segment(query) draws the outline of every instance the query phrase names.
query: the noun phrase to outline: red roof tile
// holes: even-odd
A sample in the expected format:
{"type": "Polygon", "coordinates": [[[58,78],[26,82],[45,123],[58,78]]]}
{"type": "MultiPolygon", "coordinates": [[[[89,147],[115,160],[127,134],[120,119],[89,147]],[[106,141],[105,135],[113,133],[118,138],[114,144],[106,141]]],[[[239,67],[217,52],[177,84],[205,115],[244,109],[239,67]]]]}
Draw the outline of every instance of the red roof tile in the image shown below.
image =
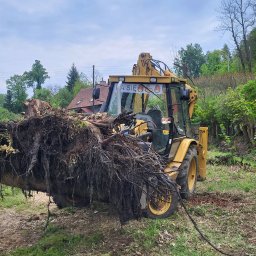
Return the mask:
{"type": "MultiPolygon", "coordinates": [[[[88,107],[93,106],[92,96],[93,90],[93,88],[84,88],[86,89],[81,89],[68,106],[67,108],[68,110],[75,109],[85,108],[86,109],[88,107]]],[[[95,99],[94,106],[101,105],[106,101],[109,89],[109,86],[103,86],[97,85],[96,88],[100,88],[100,98],[96,100],[95,99]]]]}

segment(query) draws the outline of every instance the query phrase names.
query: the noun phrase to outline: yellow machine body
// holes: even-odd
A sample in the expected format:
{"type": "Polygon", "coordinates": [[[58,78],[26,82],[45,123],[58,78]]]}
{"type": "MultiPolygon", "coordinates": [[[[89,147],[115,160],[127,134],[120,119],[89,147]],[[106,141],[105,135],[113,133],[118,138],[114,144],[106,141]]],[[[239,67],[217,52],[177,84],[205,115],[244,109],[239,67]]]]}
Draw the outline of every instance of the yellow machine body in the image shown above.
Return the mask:
{"type": "MultiPolygon", "coordinates": [[[[133,67],[132,71],[132,75],[127,75],[123,76],[118,75],[110,76],[109,81],[110,83],[115,82],[117,83],[121,80],[127,83],[143,83],[150,84],[154,79],[154,83],[165,84],[171,84],[177,82],[183,82],[187,90],[188,88],[190,92],[189,99],[189,117],[191,118],[193,114],[194,109],[197,98],[197,91],[188,84],[186,79],[179,78],[173,73],[168,70],[162,74],[157,70],[155,68],[150,61],[152,58],[149,53],[141,53],[137,62],[133,67]]],[[[177,169],[179,168],[183,161],[188,149],[191,144],[197,145],[198,157],[198,179],[203,181],[206,177],[206,163],[208,139],[208,127],[199,127],[199,139],[198,141],[194,139],[184,137],[181,142],[178,148],[174,157],[166,167],[165,172],[169,174],[172,179],[176,179],[177,175],[177,169]]],[[[134,130],[136,135],[141,135],[147,131],[147,124],[142,120],[138,120],[134,130]]],[[[162,131],[167,133],[169,131],[162,131]]]]}
{"type": "MultiPolygon", "coordinates": [[[[198,139],[185,135],[176,137],[170,140],[169,144],[170,144],[169,162],[163,171],[173,180],[177,180],[179,177],[179,172],[181,171],[183,163],[187,161],[190,165],[187,169],[187,183],[188,189],[194,190],[196,180],[204,180],[206,177],[206,163],[208,139],[208,127],[199,127],[199,137],[198,139]],[[188,159],[188,155],[193,155],[194,158],[188,159]]],[[[115,75],[109,77],[109,83],[117,85],[121,82],[127,84],[140,84],[151,85],[160,84],[165,85],[166,90],[176,84],[181,84],[183,89],[184,87],[188,93],[186,96],[187,108],[188,121],[192,117],[197,97],[197,91],[188,84],[186,79],[179,78],[169,70],[158,69],[156,64],[160,61],[154,61],[149,53],[141,53],[137,63],[133,66],[132,75],[115,75]]],[[[167,216],[171,203],[166,201],[171,200],[171,196],[167,194],[168,200],[159,198],[157,208],[155,202],[152,206],[149,202],[148,209],[154,217],[161,216],[159,217],[167,216]]],[[[133,135],[138,136],[145,135],[147,138],[148,123],[138,117],[135,125],[133,128],[133,135]]],[[[149,95],[145,95],[143,99],[140,97],[134,97],[133,108],[133,113],[139,113],[142,105],[142,99],[147,104],[149,95]]],[[[162,134],[166,136],[169,135],[170,130],[166,129],[162,129],[162,134]]]]}

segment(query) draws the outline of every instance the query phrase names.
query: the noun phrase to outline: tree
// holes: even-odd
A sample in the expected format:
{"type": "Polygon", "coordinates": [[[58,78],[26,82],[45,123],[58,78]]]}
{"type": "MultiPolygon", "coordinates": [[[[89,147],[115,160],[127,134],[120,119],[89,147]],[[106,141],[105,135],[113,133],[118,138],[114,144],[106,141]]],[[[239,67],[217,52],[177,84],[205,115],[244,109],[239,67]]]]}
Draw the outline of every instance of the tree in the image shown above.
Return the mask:
{"type": "Polygon", "coordinates": [[[256,28],[255,28],[249,33],[248,38],[248,43],[250,52],[250,56],[252,63],[252,64],[256,65],[256,28]]]}
{"type": "Polygon", "coordinates": [[[227,44],[224,44],[224,45],[222,49],[222,57],[224,62],[227,66],[227,72],[231,71],[230,70],[230,68],[232,60],[232,56],[229,48],[227,44]]]}
{"type": "Polygon", "coordinates": [[[0,94],[0,107],[3,107],[5,100],[6,95],[4,94],[0,94]]]}
{"type": "Polygon", "coordinates": [[[67,82],[67,87],[69,91],[73,91],[76,81],[78,81],[80,78],[79,73],[77,69],[74,64],[75,63],[73,63],[67,77],[68,81],[67,82]]]}
{"type": "Polygon", "coordinates": [[[10,111],[14,110],[13,109],[12,98],[12,94],[11,90],[7,90],[7,93],[4,100],[3,107],[9,110],[10,111]]]}
{"type": "Polygon", "coordinates": [[[190,44],[186,46],[186,49],[182,48],[178,51],[178,55],[179,55],[174,61],[174,65],[175,71],[179,74],[177,75],[181,75],[185,77],[189,77],[194,78],[199,77],[200,73],[201,66],[205,63],[205,57],[202,50],[201,46],[198,44],[190,44]]]}
{"type": "Polygon", "coordinates": [[[16,75],[15,75],[11,77],[6,81],[7,87],[7,92],[6,99],[5,103],[9,104],[9,106],[11,106],[13,112],[18,113],[23,111],[23,104],[27,97],[26,88],[26,84],[24,76],[16,75]]]}
{"type": "Polygon", "coordinates": [[[68,90],[67,87],[66,87],[59,89],[59,90],[56,95],[53,96],[51,103],[53,107],[59,107],[63,108],[67,107],[73,98],[73,93],[68,90]]]}
{"type": "Polygon", "coordinates": [[[207,52],[206,57],[206,63],[204,63],[201,67],[201,71],[202,75],[211,75],[215,74],[220,70],[222,62],[222,51],[220,50],[216,50],[212,52],[207,52]]]}
{"type": "Polygon", "coordinates": [[[235,0],[234,2],[236,10],[235,16],[236,22],[240,25],[241,29],[243,44],[244,44],[246,60],[248,64],[249,72],[252,72],[252,65],[251,61],[250,54],[249,46],[247,41],[247,37],[249,29],[252,28],[255,23],[255,14],[253,9],[254,5],[255,5],[254,0],[235,0]]]}
{"type": "Polygon", "coordinates": [[[245,73],[246,70],[246,63],[250,72],[252,72],[252,66],[250,56],[250,52],[247,37],[249,31],[255,23],[254,0],[222,0],[220,8],[220,14],[219,18],[220,24],[220,30],[231,33],[234,42],[236,47],[237,52],[241,62],[242,68],[245,73]]]}
{"type": "Polygon", "coordinates": [[[39,60],[35,60],[35,62],[32,66],[32,67],[31,71],[27,72],[23,72],[25,73],[23,75],[26,81],[26,83],[28,87],[32,87],[37,89],[41,89],[42,88],[42,84],[44,84],[45,80],[50,78],[48,75],[48,73],[39,60]]]}
{"type": "Polygon", "coordinates": [[[92,87],[92,83],[88,80],[87,76],[82,73],[81,72],[80,77],[75,83],[73,90],[73,97],[74,97],[78,94],[81,89],[92,87]]]}
{"type": "Polygon", "coordinates": [[[37,89],[35,90],[33,98],[39,99],[50,103],[52,101],[53,95],[51,91],[52,90],[50,90],[46,88],[40,88],[42,89],[37,89]]]}

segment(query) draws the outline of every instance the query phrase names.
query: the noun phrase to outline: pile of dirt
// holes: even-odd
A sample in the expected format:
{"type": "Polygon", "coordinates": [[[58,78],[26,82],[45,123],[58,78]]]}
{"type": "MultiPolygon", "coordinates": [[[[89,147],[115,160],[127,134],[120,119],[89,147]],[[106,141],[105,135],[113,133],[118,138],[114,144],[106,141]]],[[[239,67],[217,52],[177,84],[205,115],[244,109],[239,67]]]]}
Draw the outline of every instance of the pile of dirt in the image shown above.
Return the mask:
{"type": "Polygon", "coordinates": [[[242,196],[229,194],[230,193],[217,193],[219,192],[213,193],[209,193],[205,192],[205,193],[196,194],[192,199],[191,197],[190,204],[193,205],[204,205],[208,204],[213,205],[224,208],[229,207],[235,208],[242,207],[246,204],[249,204],[242,196]]]}
{"type": "Polygon", "coordinates": [[[175,191],[175,185],[162,171],[163,163],[158,154],[151,149],[145,151],[139,144],[136,138],[119,133],[118,128],[121,123],[130,124],[134,121],[133,116],[128,113],[115,118],[104,115],[100,118],[93,116],[84,121],[84,117],[74,114],[69,114],[64,111],[56,111],[52,110],[42,115],[31,116],[22,121],[0,124],[0,128],[2,136],[0,147],[0,182],[4,184],[19,187],[27,191],[34,190],[46,192],[58,201],[61,205],[65,205],[65,200],[71,201],[75,204],[83,206],[89,204],[94,200],[107,201],[111,203],[117,211],[122,223],[134,218],[138,218],[142,216],[140,201],[142,193],[146,191],[149,198],[152,194],[162,196],[168,190],[175,191]],[[115,128],[116,133],[112,134],[115,128]]]}

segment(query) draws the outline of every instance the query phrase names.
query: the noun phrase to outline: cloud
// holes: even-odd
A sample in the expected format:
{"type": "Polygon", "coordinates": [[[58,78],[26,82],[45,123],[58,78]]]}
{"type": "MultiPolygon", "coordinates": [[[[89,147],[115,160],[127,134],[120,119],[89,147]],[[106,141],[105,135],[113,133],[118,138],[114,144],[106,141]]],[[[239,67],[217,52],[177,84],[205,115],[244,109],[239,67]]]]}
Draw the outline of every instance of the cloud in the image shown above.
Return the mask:
{"type": "Polygon", "coordinates": [[[47,0],[43,1],[29,0],[25,1],[11,0],[1,1],[0,18],[1,25],[0,32],[0,92],[5,90],[5,80],[14,74],[21,74],[26,70],[30,69],[35,59],[39,59],[48,71],[51,77],[48,83],[61,85],[65,83],[67,73],[72,63],[76,64],[78,69],[90,75],[92,65],[95,64],[97,69],[106,77],[110,74],[126,73],[130,75],[132,66],[136,61],[140,52],[150,52],[154,58],[164,61],[171,66],[173,58],[177,55],[178,50],[190,43],[200,43],[205,51],[221,47],[226,39],[214,31],[216,24],[216,18],[214,10],[220,0],[216,1],[187,0],[173,1],[160,0],[156,2],[152,0],[97,0],[93,1],[85,0],[47,0]]]}
{"type": "Polygon", "coordinates": [[[54,13],[61,7],[65,6],[68,2],[64,0],[46,0],[42,1],[30,0],[22,1],[12,0],[3,1],[13,9],[13,10],[24,14],[31,15],[43,15],[47,14],[48,15],[54,13]]]}

